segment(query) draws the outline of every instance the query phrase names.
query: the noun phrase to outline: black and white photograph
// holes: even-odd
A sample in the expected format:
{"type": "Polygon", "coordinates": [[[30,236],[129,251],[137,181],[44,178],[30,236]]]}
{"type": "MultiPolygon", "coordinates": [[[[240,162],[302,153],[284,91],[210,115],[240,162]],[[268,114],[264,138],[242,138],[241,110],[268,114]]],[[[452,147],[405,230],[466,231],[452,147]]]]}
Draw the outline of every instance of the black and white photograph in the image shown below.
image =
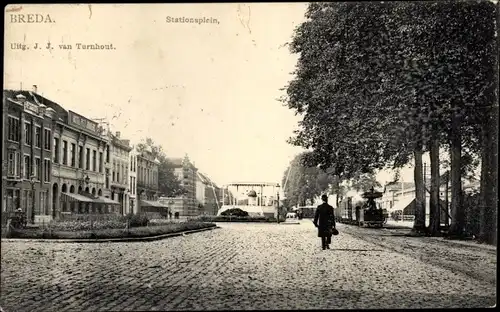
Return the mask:
{"type": "Polygon", "coordinates": [[[495,308],[497,304],[497,275],[499,51],[500,4],[498,0],[443,0],[439,1],[371,1],[203,3],[127,3],[5,4],[4,8],[0,312],[308,310],[350,310],[495,308]]]}

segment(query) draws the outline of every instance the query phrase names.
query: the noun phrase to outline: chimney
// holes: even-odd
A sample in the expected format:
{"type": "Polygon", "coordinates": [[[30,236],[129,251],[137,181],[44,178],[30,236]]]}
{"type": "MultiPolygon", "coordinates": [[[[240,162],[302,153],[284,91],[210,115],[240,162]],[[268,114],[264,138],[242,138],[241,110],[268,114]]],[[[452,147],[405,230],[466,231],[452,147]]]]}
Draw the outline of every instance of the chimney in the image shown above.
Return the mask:
{"type": "Polygon", "coordinates": [[[33,85],[33,92],[36,93],[37,93],[37,85],[33,85]]]}
{"type": "Polygon", "coordinates": [[[115,136],[118,138],[120,138],[120,134],[122,134],[118,131],[117,131],[115,136]]]}

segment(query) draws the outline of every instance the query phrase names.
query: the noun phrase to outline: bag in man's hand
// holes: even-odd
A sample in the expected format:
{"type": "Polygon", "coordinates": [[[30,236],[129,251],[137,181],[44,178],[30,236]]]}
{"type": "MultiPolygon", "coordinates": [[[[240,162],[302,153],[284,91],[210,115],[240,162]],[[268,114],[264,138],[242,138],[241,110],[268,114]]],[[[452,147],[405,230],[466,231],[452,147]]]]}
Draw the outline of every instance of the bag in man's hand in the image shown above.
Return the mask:
{"type": "Polygon", "coordinates": [[[336,228],[332,228],[332,234],[334,235],[338,235],[339,233],[337,229],[336,228]]]}

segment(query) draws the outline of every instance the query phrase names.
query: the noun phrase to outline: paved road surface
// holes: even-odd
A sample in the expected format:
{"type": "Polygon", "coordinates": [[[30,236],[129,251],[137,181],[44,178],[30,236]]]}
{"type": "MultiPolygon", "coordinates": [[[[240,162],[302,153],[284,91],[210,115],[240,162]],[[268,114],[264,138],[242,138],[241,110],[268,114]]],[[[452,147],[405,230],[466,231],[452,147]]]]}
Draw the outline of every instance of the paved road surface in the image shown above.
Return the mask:
{"type": "MultiPolygon", "coordinates": [[[[0,306],[6,311],[127,311],[189,310],[282,309],[391,308],[486,307],[495,304],[496,283],[486,282],[477,277],[450,270],[379,244],[362,239],[364,232],[339,224],[340,235],[335,237],[331,250],[321,251],[320,241],[310,220],[302,220],[301,225],[285,225],[254,223],[220,223],[221,229],[147,243],[119,243],[85,244],[2,242],[1,293],[0,306]]],[[[486,256],[489,267],[496,267],[496,255],[486,256]]]]}

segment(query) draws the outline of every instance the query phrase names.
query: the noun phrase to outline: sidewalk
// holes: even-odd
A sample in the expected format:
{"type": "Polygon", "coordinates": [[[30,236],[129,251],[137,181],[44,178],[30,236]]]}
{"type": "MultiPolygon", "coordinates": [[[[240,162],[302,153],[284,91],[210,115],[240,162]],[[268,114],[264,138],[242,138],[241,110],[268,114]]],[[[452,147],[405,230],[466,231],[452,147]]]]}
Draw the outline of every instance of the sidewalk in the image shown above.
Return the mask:
{"type": "MultiPolygon", "coordinates": [[[[429,239],[437,240],[442,242],[462,245],[472,247],[478,247],[489,250],[495,250],[498,249],[494,246],[486,244],[478,244],[478,242],[474,240],[453,240],[447,239],[443,237],[429,237],[429,239]]],[[[415,221],[400,221],[388,220],[384,227],[390,231],[391,229],[395,230],[400,229],[412,229],[415,221]]]]}
{"type": "Polygon", "coordinates": [[[403,221],[387,220],[386,225],[398,227],[409,228],[413,228],[414,222],[415,221],[403,221]]]}

